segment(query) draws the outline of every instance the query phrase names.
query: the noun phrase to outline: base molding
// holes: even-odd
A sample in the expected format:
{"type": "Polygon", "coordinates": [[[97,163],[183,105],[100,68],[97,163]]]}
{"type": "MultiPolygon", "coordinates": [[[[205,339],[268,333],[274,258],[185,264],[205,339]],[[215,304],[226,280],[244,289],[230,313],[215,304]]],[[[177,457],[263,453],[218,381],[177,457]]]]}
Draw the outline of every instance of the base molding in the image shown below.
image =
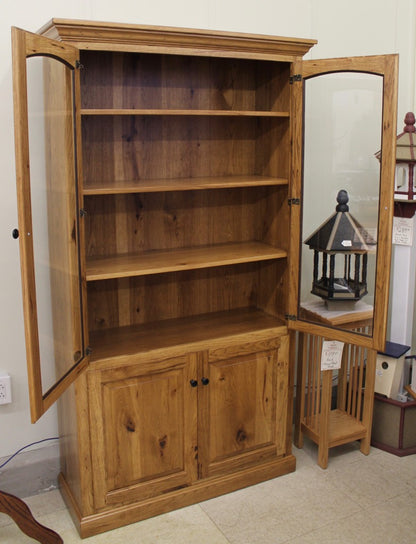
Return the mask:
{"type": "Polygon", "coordinates": [[[371,445],[376,448],[382,450],[400,457],[416,454],[416,446],[406,448],[394,447],[383,443],[376,440],[372,440],[371,445]]]}
{"type": "Polygon", "coordinates": [[[116,507],[91,515],[83,516],[63,475],[59,475],[60,490],[81,537],[85,538],[180,508],[206,500],[274,478],[295,471],[296,465],[296,458],[291,454],[278,460],[242,470],[228,475],[200,480],[191,486],[142,501],[116,507]]]}

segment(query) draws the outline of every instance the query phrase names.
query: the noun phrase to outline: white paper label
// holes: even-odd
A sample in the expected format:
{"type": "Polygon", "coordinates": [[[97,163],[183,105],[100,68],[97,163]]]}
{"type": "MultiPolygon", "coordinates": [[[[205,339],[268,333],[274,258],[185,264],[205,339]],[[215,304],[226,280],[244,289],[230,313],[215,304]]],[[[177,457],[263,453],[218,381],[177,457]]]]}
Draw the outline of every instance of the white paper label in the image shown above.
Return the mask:
{"type": "Polygon", "coordinates": [[[350,240],[343,240],[341,243],[343,247],[352,247],[352,241],[350,240]]]}
{"type": "Polygon", "coordinates": [[[412,246],[413,240],[413,218],[406,218],[394,217],[393,228],[393,243],[397,245],[412,246]]]}
{"type": "Polygon", "coordinates": [[[332,370],[341,368],[342,355],[344,344],[343,342],[335,341],[324,341],[323,343],[321,359],[321,370],[332,370]]]}

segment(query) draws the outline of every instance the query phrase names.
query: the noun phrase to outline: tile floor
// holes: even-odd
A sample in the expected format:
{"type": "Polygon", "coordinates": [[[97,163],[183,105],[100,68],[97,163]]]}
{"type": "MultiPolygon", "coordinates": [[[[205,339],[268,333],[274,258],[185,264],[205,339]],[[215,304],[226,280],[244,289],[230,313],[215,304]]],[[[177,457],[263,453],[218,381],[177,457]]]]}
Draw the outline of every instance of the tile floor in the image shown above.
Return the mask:
{"type": "MultiPolygon", "coordinates": [[[[297,460],[297,472],[264,483],[195,505],[83,540],[79,538],[59,493],[55,490],[25,499],[38,521],[59,533],[66,544],[83,542],[87,544],[121,543],[138,544],[280,544],[284,543],[293,544],[408,544],[416,542],[416,455],[400,458],[372,447],[369,457],[360,454],[358,442],[330,450],[329,467],[324,471],[316,465],[317,447],[305,439],[304,450],[293,449],[297,460]]],[[[20,532],[7,516],[0,514],[0,544],[15,544],[35,542],[20,532]]]]}

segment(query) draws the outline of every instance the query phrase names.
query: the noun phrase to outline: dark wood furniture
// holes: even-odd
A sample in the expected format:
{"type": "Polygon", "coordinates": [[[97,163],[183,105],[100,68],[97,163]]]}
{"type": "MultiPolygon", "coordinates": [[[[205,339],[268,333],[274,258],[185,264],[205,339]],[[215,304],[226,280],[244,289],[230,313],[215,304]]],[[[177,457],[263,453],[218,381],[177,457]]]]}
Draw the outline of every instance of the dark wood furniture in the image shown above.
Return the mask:
{"type": "Polygon", "coordinates": [[[10,516],[15,522],[23,533],[39,542],[43,544],[59,544],[63,543],[62,538],[54,531],[40,524],[33,516],[30,510],[23,500],[13,495],[7,493],[0,490],[0,512],[10,516]]]}

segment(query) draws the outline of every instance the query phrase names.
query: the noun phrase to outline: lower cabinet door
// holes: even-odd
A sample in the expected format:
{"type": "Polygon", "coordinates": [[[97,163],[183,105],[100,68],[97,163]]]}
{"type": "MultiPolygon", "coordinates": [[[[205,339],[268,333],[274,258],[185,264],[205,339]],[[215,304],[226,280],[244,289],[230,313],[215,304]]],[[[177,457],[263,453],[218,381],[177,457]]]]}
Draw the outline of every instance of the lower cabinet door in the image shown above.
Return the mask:
{"type": "Polygon", "coordinates": [[[209,351],[203,365],[199,389],[199,471],[200,477],[216,476],[275,459],[285,453],[288,413],[288,335],[268,342],[240,345],[236,347],[209,351]]]}
{"type": "Polygon", "coordinates": [[[92,370],[89,375],[91,440],[93,459],[93,471],[94,501],[97,508],[149,498],[188,485],[197,478],[197,387],[191,385],[197,377],[196,356],[190,355],[162,361],[139,361],[133,365],[121,366],[106,370],[92,370]]]}

